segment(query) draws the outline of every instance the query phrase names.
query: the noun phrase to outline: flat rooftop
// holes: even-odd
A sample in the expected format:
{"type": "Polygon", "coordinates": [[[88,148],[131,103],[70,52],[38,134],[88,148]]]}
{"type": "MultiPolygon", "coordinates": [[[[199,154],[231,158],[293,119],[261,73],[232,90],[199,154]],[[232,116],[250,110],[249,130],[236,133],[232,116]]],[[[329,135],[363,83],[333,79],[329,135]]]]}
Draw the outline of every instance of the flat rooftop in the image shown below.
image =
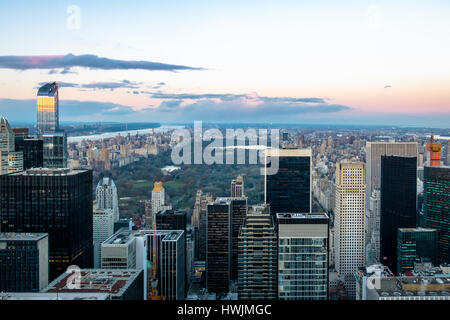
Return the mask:
{"type": "Polygon", "coordinates": [[[376,290],[380,297],[403,296],[450,296],[450,277],[388,277],[384,278],[381,278],[380,288],[376,290]]]}
{"type": "Polygon", "coordinates": [[[150,229],[146,230],[123,230],[116,233],[102,243],[102,246],[106,245],[112,245],[110,246],[119,245],[123,245],[127,244],[132,241],[136,237],[140,237],[152,235],[156,233],[157,236],[162,236],[162,241],[175,241],[179,239],[183,234],[185,230],[157,230],[155,231],[150,229]]]}
{"type": "Polygon", "coordinates": [[[110,294],[114,296],[121,296],[143,271],[135,269],[80,269],[81,279],[80,288],[75,289],[68,287],[68,279],[73,275],[68,273],[64,273],[47,286],[42,292],[49,293],[62,293],[66,292],[87,293],[103,293],[110,294]]]}
{"type": "Polygon", "coordinates": [[[74,292],[70,292],[56,293],[52,292],[42,293],[43,292],[35,293],[17,293],[15,292],[11,293],[5,292],[7,293],[0,293],[0,300],[43,300],[106,300],[110,299],[110,294],[106,293],[92,293],[74,292]]]}
{"type": "Polygon", "coordinates": [[[327,219],[329,218],[326,213],[286,213],[282,212],[284,213],[278,213],[276,214],[278,219],[327,219]]]}
{"type": "Polygon", "coordinates": [[[75,175],[79,173],[88,171],[89,170],[80,169],[58,168],[33,168],[23,171],[17,172],[9,174],[9,175],[18,176],[66,176],[75,175]]]}
{"type": "Polygon", "coordinates": [[[42,239],[46,237],[48,237],[48,233],[0,233],[0,241],[37,241],[42,239]]]}

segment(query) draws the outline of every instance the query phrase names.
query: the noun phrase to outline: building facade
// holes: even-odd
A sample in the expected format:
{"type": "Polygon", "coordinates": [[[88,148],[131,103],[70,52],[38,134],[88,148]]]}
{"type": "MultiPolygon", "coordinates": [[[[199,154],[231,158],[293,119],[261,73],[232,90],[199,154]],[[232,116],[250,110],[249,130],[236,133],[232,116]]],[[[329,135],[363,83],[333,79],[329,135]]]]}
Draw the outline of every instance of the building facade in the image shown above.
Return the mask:
{"type": "Polygon", "coordinates": [[[283,300],[328,300],[328,280],[329,222],[328,216],[324,214],[277,213],[278,225],[278,299],[283,300]]]}
{"type": "Polygon", "coordinates": [[[45,84],[39,88],[37,96],[37,132],[39,137],[43,135],[46,132],[54,132],[59,130],[59,99],[58,84],[54,82],[45,84]]]}
{"type": "Polygon", "coordinates": [[[424,167],[424,196],[423,209],[425,220],[425,226],[428,228],[433,228],[438,230],[438,259],[440,263],[450,263],[450,167],[424,167]]]}
{"type": "Polygon", "coordinates": [[[356,285],[354,277],[354,273],[360,268],[365,267],[365,178],[364,173],[365,165],[361,162],[338,162],[336,169],[334,227],[335,265],[338,276],[344,280],[349,299],[356,299],[356,285]]]}
{"type": "Polygon", "coordinates": [[[380,235],[381,263],[389,267],[392,272],[397,273],[397,228],[415,228],[417,223],[416,199],[417,197],[417,157],[391,156],[382,156],[381,165],[381,169],[380,210],[381,214],[380,223],[380,235]]]}
{"type": "Polygon", "coordinates": [[[50,268],[50,281],[58,276],[71,265],[77,265],[81,267],[93,267],[93,223],[92,200],[92,170],[46,169],[40,169],[31,169],[21,172],[0,176],[0,219],[2,232],[7,232],[48,233],[50,252],[49,256],[50,268]]]}
{"type": "Polygon", "coordinates": [[[265,159],[265,202],[270,205],[271,214],[276,218],[276,213],[283,212],[297,212],[306,213],[311,212],[312,202],[312,151],[309,149],[267,149],[265,159]],[[278,163],[278,171],[274,174],[268,174],[270,168],[274,168],[276,160],[278,163]]]}
{"type": "Polygon", "coordinates": [[[38,292],[48,286],[49,266],[49,247],[48,242],[49,238],[47,233],[0,233],[0,292],[38,292]]]}
{"type": "Polygon", "coordinates": [[[271,300],[277,298],[277,265],[278,261],[277,248],[277,234],[273,218],[270,214],[268,206],[263,205],[259,206],[253,206],[248,213],[239,234],[238,271],[238,299],[245,300],[271,300]]]}
{"type": "Polygon", "coordinates": [[[112,211],[114,222],[117,222],[119,219],[119,212],[118,199],[117,188],[112,178],[110,177],[103,177],[98,183],[96,189],[96,194],[97,208],[101,210],[108,209],[112,211]]]}

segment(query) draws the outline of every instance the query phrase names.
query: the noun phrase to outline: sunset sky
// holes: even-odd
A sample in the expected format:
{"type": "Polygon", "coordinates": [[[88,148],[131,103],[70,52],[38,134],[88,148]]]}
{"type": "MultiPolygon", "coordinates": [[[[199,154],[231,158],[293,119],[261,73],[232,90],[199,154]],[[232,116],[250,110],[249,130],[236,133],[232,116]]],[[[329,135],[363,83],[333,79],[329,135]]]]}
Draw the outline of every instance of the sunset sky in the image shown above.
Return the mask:
{"type": "Polygon", "coordinates": [[[253,122],[355,124],[450,127],[450,1],[376,1],[300,1],[210,1],[75,1],[0,1],[0,113],[13,122],[34,122],[36,117],[35,102],[38,87],[41,83],[55,81],[60,83],[60,105],[61,121],[110,121],[189,122],[195,120],[218,122],[253,122]]]}

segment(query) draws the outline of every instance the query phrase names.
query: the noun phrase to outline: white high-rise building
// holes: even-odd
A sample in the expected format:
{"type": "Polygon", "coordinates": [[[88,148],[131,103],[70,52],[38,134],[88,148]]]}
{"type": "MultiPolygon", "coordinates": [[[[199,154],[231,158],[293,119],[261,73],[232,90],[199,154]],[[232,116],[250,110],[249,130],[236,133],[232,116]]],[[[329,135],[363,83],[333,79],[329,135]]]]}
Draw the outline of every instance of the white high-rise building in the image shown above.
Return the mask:
{"type": "Polygon", "coordinates": [[[114,222],[117,222],[119,219],[119,212],[118,201],[117,188],[112,178],[108,177],[103,177],[98,183],[96,190],[96,194],[97,208],[101,210],[111,209],[113,216],[114,222]]]}
{"type": "Polygon", "coordinates": [[[155,214],[162,210],[165,204],[165,191],[162,182],[154,182],[154,187],[152,191],[152,213],[155,214]]]}
{"type": "Polygon", "coordinates": [[[113,235],[114,231],[114,219],[113,214],[111,209],[102,209],[94,208],[93,217],[93,231],[94,253],[94,268],[101,268],[101,246],[102,242],[106,240],[113,235]]]}
{"type": "Polygon", "coordinates": [[[418,146],[417,142],[366,142],[366,184],[367,188],[366,195],[366,201],[369,201],[369,198],[373,190],[380,189],[381,177],[381,155],[408,156],[418,157],[418,146]]]}
{"type": "Polygon", "coordinates": [[[348,295],[350,299],[355,299],[356,292],[356,284],[354,274],[357,270],[365,265],[365,188],[364,163],[360,162],[339,162],[336,167],[335,202],[335,218],[334,233],[335,239],[334,243],[335,247],[335,264],[339,277],[344,280],[348,295]]]}
{"type": "Polygon", "coordinates": [[[7,119],[0,115],[0,174],[7,174],[9,167],[9,153],[14,152],[15,147],[14,134],[7,119]]]}
{"type": "Polygon", "coordinates": [[[379,262],[380,250],[380,190],[374,190],[371,195],[369,199],[369,204],[366,213],[366,261],[367,265],[373,264],[379,262]]]}

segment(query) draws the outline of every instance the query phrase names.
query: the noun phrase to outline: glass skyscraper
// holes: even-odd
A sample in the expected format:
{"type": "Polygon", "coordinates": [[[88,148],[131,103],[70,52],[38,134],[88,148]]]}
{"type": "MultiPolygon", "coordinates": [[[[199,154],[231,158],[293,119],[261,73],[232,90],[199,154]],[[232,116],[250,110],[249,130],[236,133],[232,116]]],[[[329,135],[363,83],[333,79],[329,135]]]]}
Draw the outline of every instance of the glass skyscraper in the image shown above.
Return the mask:
{"type": "Polygon", "coordinates": [[[238,299],[268,300],[277,298],[277,234],[273,218],[270,214],[268,206],[264,205],[251,207],[240,230],[238,248],[238,299]]]}
{"type": "Polygon", "coordinates": [[[437,251],[437,240],[438,234],[436,229],[412,228],[399,228],[397,235],[397,275],[402,275],[405,271],[414,269],[414,263],[426,259],[436,265],[437,251]]]}
{"type": "Polygon", "coordinates": [[[381,156],[381,188],[380,192],[381,196],[380,205],[380,236],[381,262],[392,270],[390,271],[397,272],[397,228],[415,228],[417,217],[416,207],[417,189],[417,157],[395,156],[381,156]]]}
{"type": "Polygon", "coordinates": [[[268,149],[266,152],[266,170],[272,166],[272,157],[278,157],[278,171],[271,175],[266,173],[265,178],[265,202],[270,204],[271,213],[275,218],[277,213],[284,212],[294,212],[307,213],[311,212],[312,195],[311,192],[311,165],[312,153],[310,149],[282,149],[278,150],[278,155],[276,155],[277,150],[268,149]]]}
{"type": "Polygon", "coordinates": [[[328,277],[329,223],[329,217],[325,214],[277,213],[278,225],[278,299],[283,300],[328,300],[328,277]]]}
{"type": "Polygon", "coordinates": [[[423,209],[425,221],[425,226],[428,228],[433,228],[438,230],[438,247],[439,263],[450,263],[450,167],[424,167],[424,196],[423,209]]]}
{"type": "Polygon", "coordinates": [[[59,128],[59,107],[58,84],[55,82],[51,83],[48,83],[39,88],[37,96],[37,133],[40,138],[45,132],[56,132],[59,128]]]}
{"type": "Polygon", "coordinates": [[[77,265],[83,268],[91,268],[93,264],[93,222],[92,189],[92,170],[47,169],[31,169],[16,173],[0,176],[0,225],[2,232],[44,232],[49,234],[49,244],[50,280],[54,279],[67,269],[71,265],[77,265]]]}

